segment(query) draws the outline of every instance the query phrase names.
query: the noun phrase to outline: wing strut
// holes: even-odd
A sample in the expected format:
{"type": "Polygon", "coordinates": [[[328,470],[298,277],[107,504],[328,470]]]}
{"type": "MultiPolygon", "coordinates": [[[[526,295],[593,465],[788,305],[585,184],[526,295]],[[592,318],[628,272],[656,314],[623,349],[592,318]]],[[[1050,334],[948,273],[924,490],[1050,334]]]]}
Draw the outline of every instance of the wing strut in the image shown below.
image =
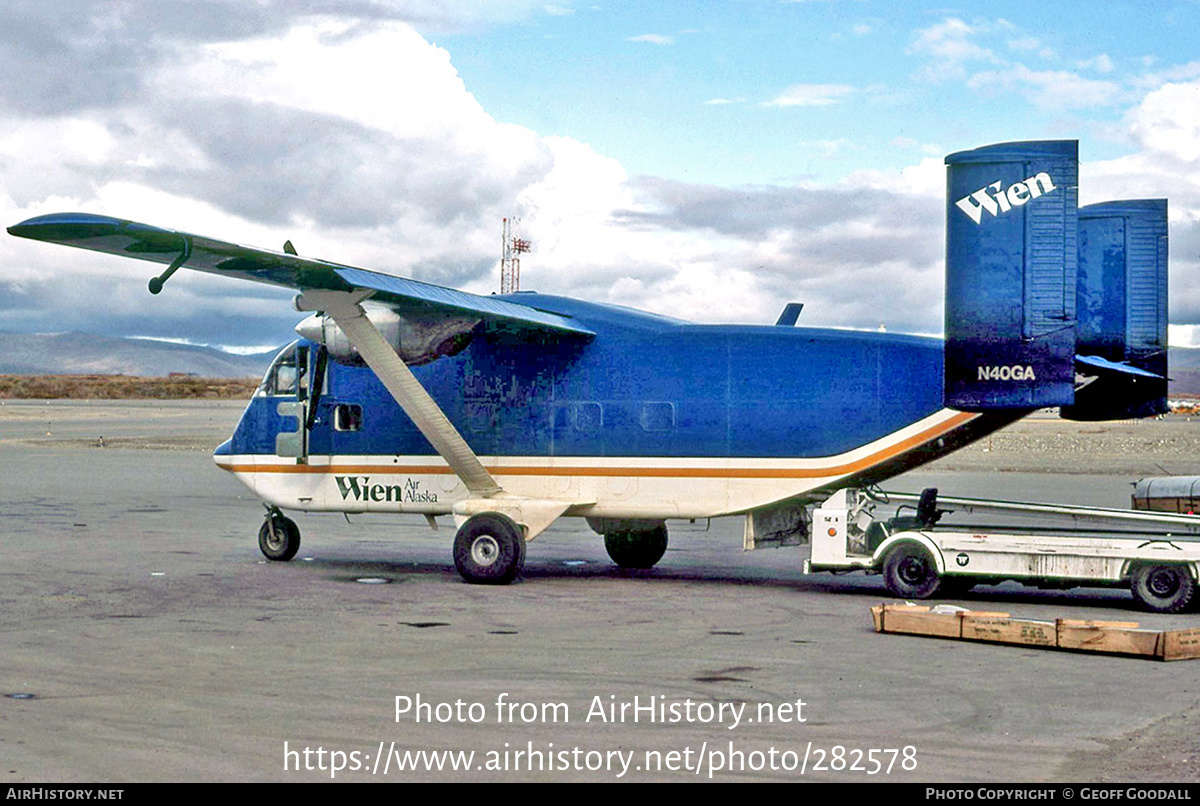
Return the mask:
{"type": "Polygon", "coordinates": [[[160,293],[166,281],[191,257],[192,247],[192,241],[190,236],[185,235],[181,237],[182,243],[182,247],[180,253],[172,262],[166,270],[160,275],[151,279],[148,284],[150,293],[156,295],[160,293]]]}
{"type": "Polygon", "coordinates": [[[367,318],[359,303],[371,295],[372,291],[364,289],[348,292],[309,289],[296,296],[295,307],[301,311],[321,311],[330,316],[421,432],[475,497],[490,498],[504,492],[450,421],[406,365],[367,318]]]}

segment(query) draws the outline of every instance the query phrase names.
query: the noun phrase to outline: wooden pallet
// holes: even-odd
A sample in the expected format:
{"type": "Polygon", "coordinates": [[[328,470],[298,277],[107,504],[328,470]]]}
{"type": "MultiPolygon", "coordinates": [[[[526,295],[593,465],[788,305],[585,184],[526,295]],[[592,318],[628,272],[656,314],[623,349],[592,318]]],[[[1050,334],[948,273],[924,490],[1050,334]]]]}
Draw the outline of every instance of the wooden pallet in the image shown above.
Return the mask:
{"type": "Polygon", "coordinates": [[[882,604],[871,608],[876,632],[905,634],[1050,648],[1137,656],[1167,661],[1200,658],[1200,628],[1159,631],[1139,629],[1138,622],[1089,621],[1065,619],[1039,621],[1013,618],[1007,613],[966,610],[944,606],[937,607],[882,604]]]}

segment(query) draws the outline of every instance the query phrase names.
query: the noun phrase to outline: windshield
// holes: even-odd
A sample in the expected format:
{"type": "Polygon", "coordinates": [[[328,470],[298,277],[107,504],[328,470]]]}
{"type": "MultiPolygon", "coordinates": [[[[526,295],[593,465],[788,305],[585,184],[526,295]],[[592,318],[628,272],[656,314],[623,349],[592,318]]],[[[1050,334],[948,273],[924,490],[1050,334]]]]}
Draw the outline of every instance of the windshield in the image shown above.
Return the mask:
{"type": "Polygon", "coordinates": [[[307,351],[298,349],[298,340],[287,346],[276,356],[255,394],[269,396],[297,396],[298,390],[307,391],[307,351]]]}

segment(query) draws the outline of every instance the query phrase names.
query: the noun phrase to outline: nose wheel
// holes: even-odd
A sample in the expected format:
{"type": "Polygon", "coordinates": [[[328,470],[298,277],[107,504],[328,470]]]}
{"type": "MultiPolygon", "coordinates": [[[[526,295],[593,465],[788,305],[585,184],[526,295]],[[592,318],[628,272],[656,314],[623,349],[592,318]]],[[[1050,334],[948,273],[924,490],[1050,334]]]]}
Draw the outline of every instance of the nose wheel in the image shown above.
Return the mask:
{"type": "Polygon", "coordinates": [[[260,550],[264,556],[273,561],[288,561],[294,557],[300,546],[300,532],[295,522],[283,515],[279,508],[269,507],[258,537],[260,550]]]}

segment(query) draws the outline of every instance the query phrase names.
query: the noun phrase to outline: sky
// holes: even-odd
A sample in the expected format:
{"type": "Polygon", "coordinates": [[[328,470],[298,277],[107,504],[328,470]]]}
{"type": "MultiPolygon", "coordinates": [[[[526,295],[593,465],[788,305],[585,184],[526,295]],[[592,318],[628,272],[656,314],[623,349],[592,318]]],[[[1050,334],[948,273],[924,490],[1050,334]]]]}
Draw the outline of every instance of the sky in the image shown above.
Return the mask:
{"type": "MultiPolygon", "coordinates": [[[[1079,139],[1081,203],[1152,197],[1170,198],[1171,343],[1200,345],[1200,48],[1200,0],[943,2],[854,0],[727,0],[723,2],[336,0],[7,0],[0,7],[0,224],[53,212],[84,210],[276,250],[290,238],[299,253],[486,294],[498,290],[502,218],[515,217],[534,250],[521,261],[521,288],[631,306],[701,322],[773,323],[787,301],[805,302],[801,324],[937,334],[942,328],[945,155],[1001,141],[1079,139]]],[[[157,266],[12,238],[0,234],[0,331],[76,331],[161,338],[247,349],[287,343],[298,320],[287,291],[191,272],[179,272],[155,298],[145,288],[157,266]]]]}

